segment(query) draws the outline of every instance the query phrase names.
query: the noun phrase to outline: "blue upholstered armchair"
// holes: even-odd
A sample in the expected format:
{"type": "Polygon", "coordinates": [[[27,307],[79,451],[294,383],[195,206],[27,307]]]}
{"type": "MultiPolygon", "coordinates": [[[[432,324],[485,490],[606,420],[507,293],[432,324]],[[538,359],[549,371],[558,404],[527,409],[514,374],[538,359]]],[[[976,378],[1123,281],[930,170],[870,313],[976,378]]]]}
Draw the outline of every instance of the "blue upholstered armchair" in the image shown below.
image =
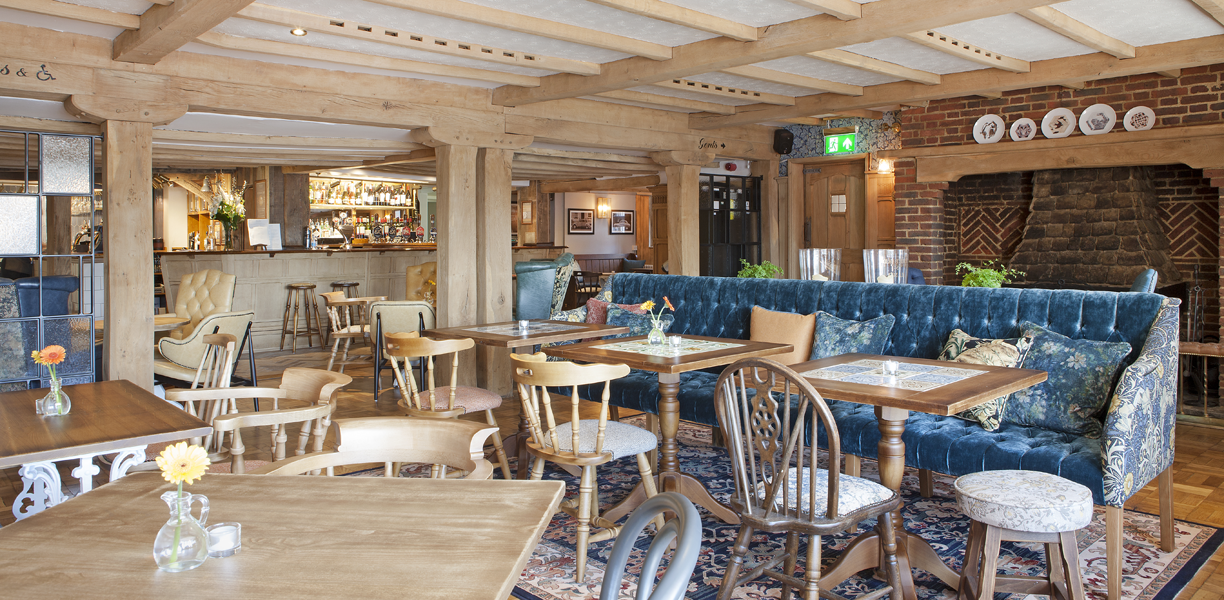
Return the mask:
{"type": "Polygon", "coordinates": [[[1158,274],[1156,270],[1152,269],[1146,269],[1137,276],[1128,291],[1135,292],[1140,292],[1155,293],[1158,279],[1158,274]]]}
{"type": "Polygon", "coordinates": [[[516,319],[548,319],[552,314],[561,310],[576,263],[572,254],[568,252],[553,260],[537,260],[515,263],[515,271],[517,282],[515,299],[516,311],[516,319]]]}

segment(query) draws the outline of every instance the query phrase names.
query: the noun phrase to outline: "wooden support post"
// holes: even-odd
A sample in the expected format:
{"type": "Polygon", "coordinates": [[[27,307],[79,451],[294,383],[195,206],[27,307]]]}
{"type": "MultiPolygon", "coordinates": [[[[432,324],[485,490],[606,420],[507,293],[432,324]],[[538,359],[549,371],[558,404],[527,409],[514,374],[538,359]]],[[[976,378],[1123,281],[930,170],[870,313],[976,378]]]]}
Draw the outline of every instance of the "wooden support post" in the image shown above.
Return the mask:
{"type": "Polygon", "coordinates": [[[477,260],[476,190],[475,181],[477,147],[470,146],[439,146],[437,150],[437,228],[440,234],[437,244],[439,277],[437,322],[439,327],[451,327],[475,324],[477,320],[477,286],[476,282],[477,260]]]}
{"type": "Polygon", "coordinates": [[[102,125],[103,140],[105,285],[104,313],[107,326],[104,345],[104,378],[108,380],[126,379],[149,391],[153,389],[153,305],[152,194],[152,124],[147,122],[105,121],[102,125]]]}
{"type": "MultiPolygon", "coordinates": [[[[512,150],[482,148],[476,154],[476,192],[475,196],[476,226],[476,287],[477,299],[476,316],[479,323],[505,322],[512,319],[512,251],[509,228],[505,226],[510,220],[511,170],[512,150]]],[[[477,349],[477,385],[505,396],[512,392],[508,350],[481,345],[477,349]]]]}
{"type": "Polygon", "coordinates": [[[755,177],[761,177],[760,197],[761,209],[761,259],[782,266],[785,262],[779,255],[780,228],[782,222],[779,218],[779,188],[777,178],[779,170],[779,160],[770,160],[752,161],[750,167],[750,174],[755,177]]]}
{"type": "Polygon", "coordinates": [[[713,155],[702,152],[688,152],[670,151],[652,153],[651,157],[659,164],[665,166],[667,178],[668,234],[668,262],[669,274],[700,276],[700,249],[699,206],[700,168],[714,159],[713,155]]]}

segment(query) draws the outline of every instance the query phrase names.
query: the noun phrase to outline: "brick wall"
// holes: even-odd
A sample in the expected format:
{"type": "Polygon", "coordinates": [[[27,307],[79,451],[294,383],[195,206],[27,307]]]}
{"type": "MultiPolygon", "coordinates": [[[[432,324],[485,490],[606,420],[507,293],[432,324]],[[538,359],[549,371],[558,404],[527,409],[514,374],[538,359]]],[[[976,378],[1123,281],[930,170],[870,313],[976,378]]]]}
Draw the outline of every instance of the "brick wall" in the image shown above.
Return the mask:
{"type": "Polygon", "coordinates": [[[943,272],[945,245],[948,234],[944,218],[944,192],[948,187],[948,183],[916,183],[916,162],[912,159],[898,159],[894,166],[895,230],[898,248],[910,248],[910,266],[922,269],[928,284],[938,285],[944,283],[943,272]]]}
{"type": "MultiPolygon", "coordinates": [[[[1070,108],[1078,116],[1082,109],[1097,103],[1109,104],[1121,116],[1129,109],[1139,105],[1152,107],[1158,117],[1156,127],[1172,127],[1224,122],[1224,63],[1207,66],[1183,69],[1180,77],[1172,78],[1149,74],[1092,81],[1083,89],[1074,90],[1058,86],[1041,87],[1007,92],[999,99],[966,97],[932,101],[925,107],[906,108],[901,115],[901,142],[903,148],[950,145],[973,143],[972,128],[977,119],[986,114],[1000,114],[1008,125],[1022,117],[1028,117],[1040,124],[1042,118],[1049,110],[1061,107],[1070,108]]],[[[1013,143],[1007,135],[1000,144],[1013,143]]],[[[1077,130],[1073,135],[1083,135],[1077,130]]]]}
{"type": "Polygon", "coordinates": [[[945,228],[949,233],[945,246],[944,277],[947,282],[954,283],[962,279],[954,273],[956,265],[962,262],[978,265],[989,260],[1001,261],[1006,264],[1014,253],[1022,235],[1032,196],[1032,172],[1017,173],[1009,173],[968,176],[950,184],[945,194],[945,228]]]}

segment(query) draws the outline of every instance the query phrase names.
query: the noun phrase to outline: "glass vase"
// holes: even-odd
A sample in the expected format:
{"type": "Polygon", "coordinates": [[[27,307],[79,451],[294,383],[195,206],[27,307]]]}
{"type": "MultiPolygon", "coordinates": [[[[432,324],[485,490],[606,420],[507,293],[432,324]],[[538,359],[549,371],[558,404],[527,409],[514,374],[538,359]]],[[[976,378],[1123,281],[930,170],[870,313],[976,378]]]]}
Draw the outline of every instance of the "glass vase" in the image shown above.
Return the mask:
{"type": "Polygon", "coordinates": [[[208,557],[208,549],[209,535],[203,526],[207,521],[209,509],[208,497],[202,495],[185,492],[180,496],[178,491],[167,491],[160,498],[170,506],[170,518],[159,530],[154,543],[154,558],[160,570],[171,572],[179,572],[193,569],[201,565],[208,557]],[[201,503],[200,515],[198,519],[191,514],[192,503],[197,500],[201,503]]]}
{"type": "Polygon", "coordinates": [[[674,319],[673,315],[662,315],[660,318],[651,318],[651,324],[652,328],[648,334],[648,342],[652,345],[662,345],[666,343],[666,332],[670,327],[674,319]]]}
{"type": "Polygon", "coordinates": [[[36,413],[46,416],[57,416],[66,415],[70,412],[71,406],[71,402],[68,396],[62,389],[62,381],[58,379],[53,379],[50,383],[50,390],[46,396],[36,402],[36,413]]]}
{"type": "Polygon", "coordinates": [[[233,234],[233,226],[223,221],[224,249],[226,251],[231,251],[234,249],[233,234]]]}

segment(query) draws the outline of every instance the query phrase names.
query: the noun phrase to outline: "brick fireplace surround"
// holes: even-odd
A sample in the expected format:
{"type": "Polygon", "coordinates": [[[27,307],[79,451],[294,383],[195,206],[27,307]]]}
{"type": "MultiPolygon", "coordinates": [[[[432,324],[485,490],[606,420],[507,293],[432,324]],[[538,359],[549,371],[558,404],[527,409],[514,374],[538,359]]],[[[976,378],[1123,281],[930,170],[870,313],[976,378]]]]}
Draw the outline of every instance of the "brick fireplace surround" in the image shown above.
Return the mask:
{"type": "MultiPolygon", "coordinates": [[[[971,135],[974,122],[984,114],[1000,114],[1008,123],[1025,116],[1040,122],[1046,111],[1065,106],[1077,113],[1095,103],[1107,103],[1121,115],[1134,106],[1150,106],[1157,114],[1156,130],[1224,123],[1224,63],[1182,70],[1178,78],[1152,74],[1087,82],[1083,90],[1054,86],[1011,91],[996,99],[972,97],[932,101],[925,107],[909,107],[901,111],[902,147],[895,161],[896,243],[910,250],[911,265],[921,268],[929,283],[958,284],[953,271],[958,262],[978,263],[991,259],[1009,261],[1017,249],[1033,197],[1034,171],[969,175],[954,181],[918,182],[917,159],[904,156],[906,149],[976,145],[971,135]]],[[[1191,168],[1183,164],[1149,166],[1161,229],[1168,239],[1170,256],[1183,280],[1191,280],[1195,265],[1199,267],[1200,281],[1205,291],[1207,332],[1220,331],[1219,302],[1224,260],[1220,254],[1224,233],[1224,155],[1218,163],[1205,168],[1191,168]]],[[[1006,139],[997,145],[1001,149],[1015,147],[1006,139]]],[[[1093,169],[1083,169],[1087,178],[1093,169]]]]}

